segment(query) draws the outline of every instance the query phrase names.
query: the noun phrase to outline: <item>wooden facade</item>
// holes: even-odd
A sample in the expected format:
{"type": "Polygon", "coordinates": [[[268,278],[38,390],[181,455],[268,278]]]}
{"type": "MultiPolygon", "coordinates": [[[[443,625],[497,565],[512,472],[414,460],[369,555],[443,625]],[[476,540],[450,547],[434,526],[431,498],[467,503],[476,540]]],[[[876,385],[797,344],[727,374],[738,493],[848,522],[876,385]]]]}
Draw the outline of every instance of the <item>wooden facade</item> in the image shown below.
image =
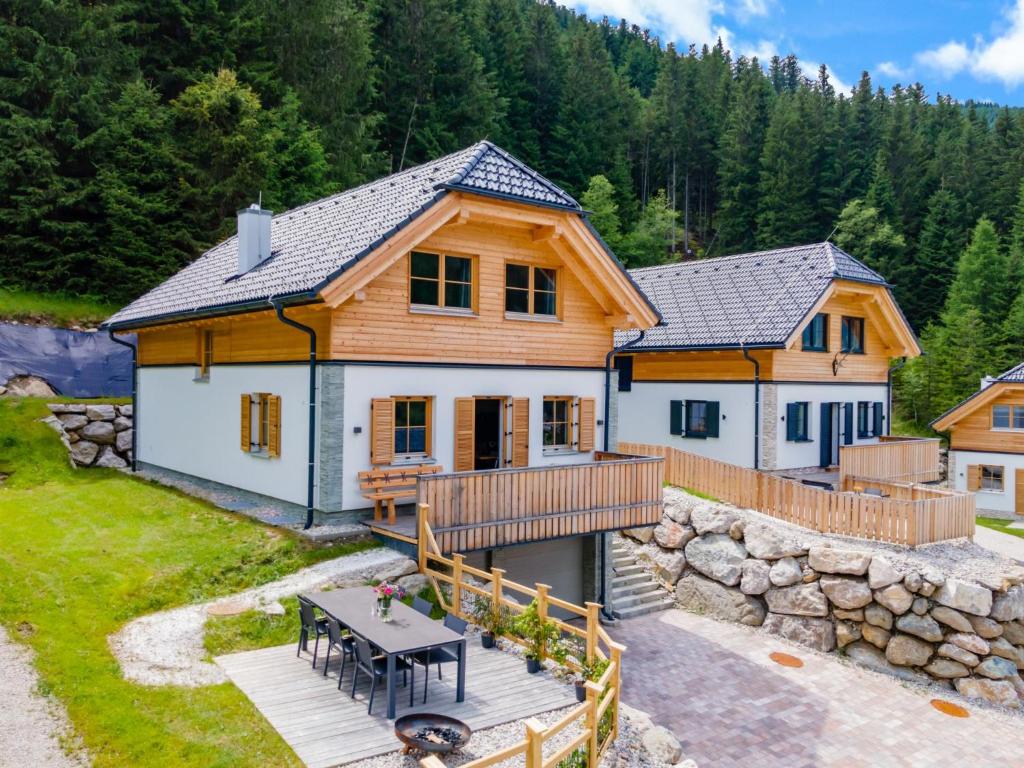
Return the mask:
{"type": "Polygon", "coordinates": [[[937,420],[933,426],[940,431],[950,431],[950,450],[956,450],[1024,454],[1024,429],[994,428],[992,420],[993,406],[1024,407],[1024,383],[995,382],[983,390],[979,394],[937,420]]]}

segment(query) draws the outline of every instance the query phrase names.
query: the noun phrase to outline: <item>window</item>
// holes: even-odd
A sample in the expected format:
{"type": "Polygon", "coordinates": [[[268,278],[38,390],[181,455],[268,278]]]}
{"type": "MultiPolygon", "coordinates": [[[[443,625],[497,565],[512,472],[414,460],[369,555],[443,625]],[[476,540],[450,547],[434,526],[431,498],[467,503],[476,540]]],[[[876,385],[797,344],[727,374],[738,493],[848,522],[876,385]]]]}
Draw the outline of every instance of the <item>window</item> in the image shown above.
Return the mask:
{"type": "Polygon", "coordinates": [[[197,380],[208,380],[210,371],[213,361],[214,333],[212,330],[200,330],[198,333],[198,364],[199,368],[197,380]]]}
{"type": "Polygon", "coordinates": [[[992,429],[1003,429],[1024,430],[1024,405],[1011,405],[1001,404],[992,406],[992,429]]]}
{"type": "Polygon", "coordinates": [[[809,402],[793,402],[786,405],[786,437],[787,441],[796,442],[809,442],[809,402]]]}
{"type": "Polygon", "coordinates": [[[981,467],[980,490],[995,491],[1000,492],[1004,490],[1004,466],[982,465],[981,467]]]}
{"type": "Polygon", "coordinates": [[[416,306],[471,310],[473,306],[473,258],[420,252],[411,252],[410,257],[410,304],[416,306]]]}
{"type": "Polygon", "coordinates": [[[281,397],[267,393],[254,393],[241,395],[241,449],[252,454],[277,458],[280,454],[280,423],[281,397]]]}
{"type": "Polygon", "coordinates": [[[827,351],[828,347],[828,315],[825,313],[819,313],[813,318],[808,326],[804,329],[802,337],[802,349],[806,351],[827,351]]]}
{"type": "Polygon", "coordinates": [[[857,402],[857,434],[858,438],[868,438],[873,436],[870,417],[871,415],[871,403],[865,402],[857,402]]]}
{"type": "Polygon", "coordinates": [[[618,391],[627,392],[631,391],[631,387],[633,379],[633,366],[634,358],[631,356],[616,356],[614,362],[614,366],[618,373],[618,391]]]}
{"type": "Polygon", "coordinates": [[[847,353],[860,354],[864,354],[864,319],[857,317],[848,317],[844,316],[842,319],[841,330],[841,351],[847,353]]]}
{"type": "Polygon", "coordinates": [[[521,264],[506,263],[505,313],[536,315],[552,317],[557,316],[557,269],[539,267],[521,264]]]}
{"type": "Polygon", "coordinates": [[[571,420],[572,398],[566,397],[545,397],[543,404],[543,448],[569,447],[571,438],[571,420]]]}
{"type": "Polygon", "coordinates": [[[720,405],[718,401],[693,400],[684,401],[670,401],[670,434],[688,438],[702,439],[719,437],[720,405]]]}
{"type": "Polygon", "coordinates": [[[426,455],[430,453],[430,400],[424,397],[411,397],[407,398],[394,398],[394,418],[393,453],[401,456],[426,455]]]}

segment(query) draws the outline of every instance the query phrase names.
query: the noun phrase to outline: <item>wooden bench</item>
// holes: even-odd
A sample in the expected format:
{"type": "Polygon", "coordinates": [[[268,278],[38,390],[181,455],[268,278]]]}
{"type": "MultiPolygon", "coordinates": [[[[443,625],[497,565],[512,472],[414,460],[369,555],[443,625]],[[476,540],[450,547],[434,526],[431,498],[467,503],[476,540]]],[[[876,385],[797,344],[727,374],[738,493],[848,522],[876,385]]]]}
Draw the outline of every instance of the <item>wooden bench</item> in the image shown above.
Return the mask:
{"type": "Polygon", "coordinates": [[[388,514],[387,523],[393,525],[396,521],[395,503],[396,499],[415,499],[417,488],[417,477],[442,472],[441,466],[421,464],[398,467],[378,468],[359,472],[360,488],[365,498],[374,501],[374,521],[382,520],[382,502],[387,502],[388,514]]]}

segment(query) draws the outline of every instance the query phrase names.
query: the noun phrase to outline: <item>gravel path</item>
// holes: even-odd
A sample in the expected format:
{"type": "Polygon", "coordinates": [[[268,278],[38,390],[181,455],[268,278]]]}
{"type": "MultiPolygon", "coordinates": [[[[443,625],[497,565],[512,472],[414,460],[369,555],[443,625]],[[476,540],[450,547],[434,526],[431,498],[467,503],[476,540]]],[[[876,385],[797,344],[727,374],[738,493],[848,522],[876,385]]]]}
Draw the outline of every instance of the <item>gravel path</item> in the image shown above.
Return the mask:
{"type": "Polygon", "coordinates": [[[254,609],[285,597],[343,582],[362,582],[370,578],[394,578],[416,571],[416,563],[391,549],[379,548],[326,561],[301,570],[279,580],[227,597],[164,611],[135,619],[109,638],[109,643],[126,679],[144,685],[175,685],[193,687],[227,682],[227,677],[218,666],[205,660],[204,633],[209,607],[228,607],[231,614],[254,609]]]}
{"type": "Polygon", "coordinates": [[[10,639],[4,629],[0,626],[0,768],[12,768],[24,766],[44,766],[48,768],[82,768],[89,765],[88,759],[80,749],[73,756],[66,753],[61,743],[74,742],[73,734],[63,707],[38,693],[38,675],[32,663],[30,650],[10,639]]]}

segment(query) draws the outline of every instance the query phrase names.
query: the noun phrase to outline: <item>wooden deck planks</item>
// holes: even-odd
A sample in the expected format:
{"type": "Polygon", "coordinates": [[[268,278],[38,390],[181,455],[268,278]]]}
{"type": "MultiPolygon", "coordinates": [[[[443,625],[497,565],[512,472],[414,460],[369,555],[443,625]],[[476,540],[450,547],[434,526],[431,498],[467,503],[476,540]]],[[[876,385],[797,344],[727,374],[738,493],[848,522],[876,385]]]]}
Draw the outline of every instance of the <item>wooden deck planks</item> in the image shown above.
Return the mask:
{"type": "MultiPolygon", "coordinates": [[[[247,696],[304,763],[312,768],[327,768],[394,751],[401,746],[393,734],[393,723],[384,717],[386,693],[383,685],[378,687],[373,716],[366,714],[370,686],[367,677],[361,676],[354,700],[349,697],[352,663],[347,665],[342,691],[336,690],[341,660],[332,657],[327,677],[322,676],[322,653],[315,671],[310,666],[311,655],[306,653],[297,659],[294,644],[218,657],[215,661],[235,684],[247,696]]],[[[426,705],[422,704],[423,669],[418,666],[415,685],[415,706],[409,708],[409,691],[398,682],[398,715],[420,711],[440,712],[463,720],[476,730],[516,720],[576,703],[572,688],[543,675],[527,675],[523,661],[496,650],[486,650],[471,641],[467,660],[466,701],[455,703],[455,666],[444,669],[444,680],[438,680],[432,668],[426,705]]]]}

